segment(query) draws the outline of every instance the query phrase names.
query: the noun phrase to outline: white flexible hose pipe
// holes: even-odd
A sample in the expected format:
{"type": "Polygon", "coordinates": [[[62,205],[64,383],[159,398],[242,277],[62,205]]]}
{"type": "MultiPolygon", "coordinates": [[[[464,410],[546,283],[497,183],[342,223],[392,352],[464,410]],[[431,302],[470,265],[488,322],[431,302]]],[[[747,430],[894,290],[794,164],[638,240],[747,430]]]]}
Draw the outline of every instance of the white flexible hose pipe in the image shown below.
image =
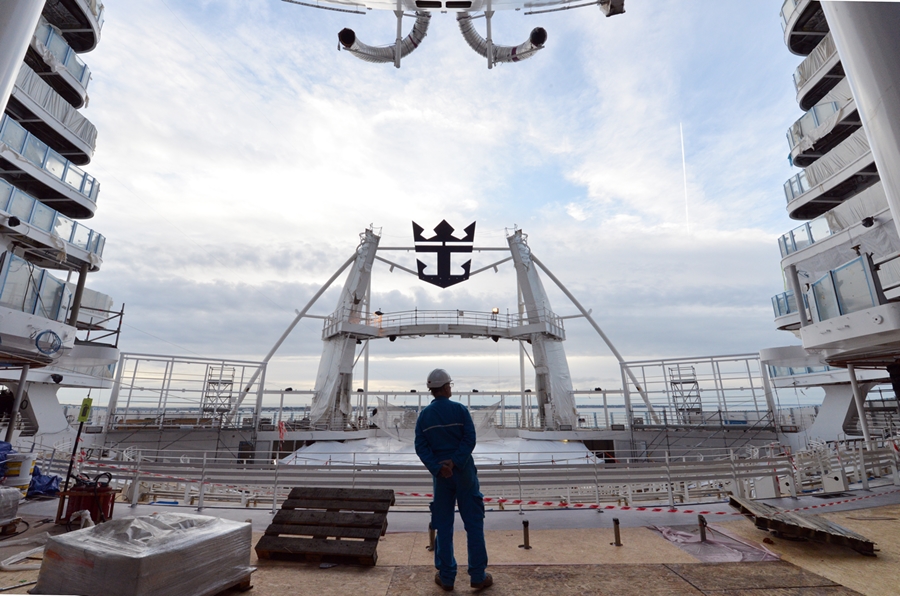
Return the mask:
{"type": "MultiPolygon", "coordinates": [[[[540,27],[536,27],[531,32],[527,41],[517,46],[505,46],[492,44],[493,63],[510,62],[517,62],[532,56],[543,47],[547,39],[547,31],[540,27]]],[[[458,26],[469,46],[483,57],[487,57],[488,52],[486,39],[475,30],[470,13],[460,11],[457,15],[458,26]]]]}
{"type": "MultiPolygon", "coordinates": [[[[354,31],[348,28],[339,31],[338,37],[341,44],[344,48],[362,60],[373,63],[393,63],[395,59],[395,44],[384,46],[370,46],[358,40],[354,31]]],[[[401,50],[400,57],[402,58],[408,55],[419,46],[426,35],[431,16],[429,12],[417,12],[415,24],[410,32],[401,42],[401,50]]]]}

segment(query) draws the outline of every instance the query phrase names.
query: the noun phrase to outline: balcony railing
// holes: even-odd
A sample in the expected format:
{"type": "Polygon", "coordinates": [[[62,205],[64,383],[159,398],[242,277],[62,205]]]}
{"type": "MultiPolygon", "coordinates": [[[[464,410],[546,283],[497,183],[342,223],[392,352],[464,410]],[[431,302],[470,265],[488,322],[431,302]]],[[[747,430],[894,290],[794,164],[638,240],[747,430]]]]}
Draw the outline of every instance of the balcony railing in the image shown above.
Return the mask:
{"type": "Polygon", "coordinates": [[[807,179],[805,171],[803,171],[789,179],[784,185],[784,191],[787,203],[788,203],[810,190],[811,187],[807,179]]]}
{"type": "Polygon", "coordinates": [[[832,369],[830,366],[811,367],[785,367],[768,365],[768,369],[770,378],[775,378],[810,374],[826,372],[832,369]]]}
{"type": "Polygon", "coordinates": [[[54,235],[71,245],[101,257],[105,244],[105,237],[89,228],[63,215],[13,186],[5,180],[0,179],[0,210],[18,218],[23,222],[43,231],[54,235]]]}
{"type": "Polygon", "coordinates": [[[877,283],[866,257],[861,256],[831,271],[812,284],[810,292],[812,299],[810,303],[813,320],[821,322],[832,318],[870,308],[879,304],[877,283]]]}
{"type": "Polygon", "coordinates": [[[17,122],[5,114],[0,121],[0,142],[35,166],[42,169],[55,178],[59,179],[94,203],[96,203],[100,185],[94,178],[53,150],[45,143],[27,131],[17,122]]]}
{"type": "Polygon", "coordinates": [[[786,136],[791,150],[798,146],[806,136],[824,123],[839,110],[839,104],[836,102],[827,102],[814,106],[802,117],[795,122],[787,132],[786,136]]]}
{"type": "Polygon", "coordinates": [[[791,254],[809,246],[832,235],[828,222],[823,215],[811,221],[805,223],[780,237],[779,240],[779,247],[783,258],[791,254]]]}
{"type": "Polygon", "coordinates": [[[780,11],[781,23],[783,31],[786,29],[792,15],[801,0],[785,0],[780,11]]]}
{"type": "Polygon", "coordinates": [[[532,315],[512,313],[501,313],[454,310],[418,310],[376,314],[353,313],[342,309],[325,318],[323,336],[330,336],[337,332],[341,322],[350,322],[380,329],[425,325],[461,325],[481,327],[488,329],[506,330],[531,324],[544,323],[548,325],[548,332],[558,336],[564,336],[564,327],[562,318],[547,309],[541,309],[532,315]]]}
{"type": "MultiPolygon", "coordinates": [[[[779,318],[790,314],[794,314],[798,312],[798,310],[794,294],[792,291],[787,291],[772,297],[772,302],[775,318],[779,318]]],[[[808,306],[807,296],[803,296],[804,305],[808,306]]]]}
{"type": "Polygon", "coordinates": [[[60,322],[64,321],[69,311],[72,296],[64,281],[57,279],[47,271],[32,264],[8,252],[0,253],[0,306],[60,322]]]}
{"type": "Polygon", "coordinates": [[[42,18],[35,32],[35,39],[45,46],[49,51],[79,83],[85,90],[88,86],[91,73],[89,67],[83,62],[69,45],[67,41],[61,36],[42,18]]]}
{"type": "Polygon", "coordinates": [[[95,126],[89,121],[75,108],[61,98],[58,93],[27,65],[23,63],[15,84],[17,90],[19,90],[44,110],[73,135],[94,149],[96,145],[97,132],[95,126]]]}

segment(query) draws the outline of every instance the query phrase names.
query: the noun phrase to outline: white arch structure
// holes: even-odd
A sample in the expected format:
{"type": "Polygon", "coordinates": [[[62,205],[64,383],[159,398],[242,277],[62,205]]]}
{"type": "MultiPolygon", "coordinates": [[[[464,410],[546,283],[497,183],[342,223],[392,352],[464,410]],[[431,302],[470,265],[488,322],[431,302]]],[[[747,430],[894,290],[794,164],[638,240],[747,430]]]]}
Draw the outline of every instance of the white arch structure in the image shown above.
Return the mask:
{"type": "MultiPolygon", "coordinates": [[[[515,230],[507,237],[508,247],[473,247],[474,251],[509,251],[509,256],[470,273],[474,275],[512,260],[516,271],[519,301],[518,313],[511,315],[457,311],[411,311],[396,313],[370,312],[371,271],[376,260],[416,276],[418,273],[378,255],[380,236],[370,227],[360,235],[361,240],[354,254],[328,280],[298,314],[262,361],[267,364],[302,318],[309,317],[308,311],[345,270],[350,269],[333,315],[324,317],[322,356],[319,363],[310,415],[311,423],[318,428],[337,430],[345,428],[350,419],[353,368],[358,360],[356,345],[363,341],[364,371],[364,393],[368,391],[368,342],[374,339],[407,336],[450,335],[512,339],[520,342],[520,363],[523,406],[525,401],[524,382],[524,342],[532,345],[533,357],[529,357],[535,369],[535,388],[542,426],[554,430],[567,430],[577,427],[577,418],[571,378],[563,344],[565,337],[563,318],[553,313],[538,270],[542,270],[559,288],[587,320],[609,348],[620,364],[624,362],[622,356],[591,315],[549,269],[532,253],[523,230],[515,230]]],[[[657,417],[646,393],[628,367],[622,367],[640,394],[651,415],[657,417]]],[[[245,387],[236,401],[230,416],[235,416],[247,392],[245,387]]],[[[380,250],[415,250],[415,247],[385,247],[380,250]]],[[[248,389],[256,381],[257,373],[247,384],[248,389]]],[[[626,391],[626,409],[632,411],[626,391]]]]}

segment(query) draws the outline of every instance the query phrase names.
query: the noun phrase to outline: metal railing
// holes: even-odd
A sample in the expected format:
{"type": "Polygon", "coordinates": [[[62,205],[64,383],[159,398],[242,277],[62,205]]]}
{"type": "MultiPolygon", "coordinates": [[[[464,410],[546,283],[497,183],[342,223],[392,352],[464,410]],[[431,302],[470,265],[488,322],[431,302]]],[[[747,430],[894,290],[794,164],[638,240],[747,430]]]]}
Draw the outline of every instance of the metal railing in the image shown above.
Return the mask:
{"type": "Polygon", "coordinates": [[[807,247],[832,235],[828,222],[825,216],[820,216],[795,228],[779,238],[779,248],[783,258],[807,247]]]}
{"type": "Polygon", "coordinates": [[[102,256],[106,241],[104,236],[78,222],[74,221],[20,190],[4,180],[0,178],[0,210],[38,229],[56,236],[73,247],[81,249],[98,256],[102,256]]]}
{"type": "Polygon", "coordinates": [[[66,69],[85,90],[90,82],[91,74],[90,69],[69,45],[65,38],[58,34],[54,28],[42,18],[34,34],[35,39],[45,46],[49,51],[66,69]]]}
{"type": "Polygon", "coordinates": [[[67,159],[62,156],[7,115],[3,115],[0,121],[0,141],[11,150],[38,168],[42,169],[53,177],[65,183],[73,189],[87,198],[92,202],[96,203],[100,185],[96,180],[67,159]]]}
{"type": "Polygon", "coordinates": [[[415,310],[386,313],[373,313],[367,314],[342,308],[326,318],[323,327],[323,338],[336,334],[342,322],[348,322],[381,329],[388,329],[424,325],[454,325],[480,327],[488,334],[491,329],[508,330],[531,324],[543,323],[548,325],[548,332],[557,336],[564,337],[563,319],[548,309],[542,308],[530,314],[470,311],[466,310],[415,310]]]}

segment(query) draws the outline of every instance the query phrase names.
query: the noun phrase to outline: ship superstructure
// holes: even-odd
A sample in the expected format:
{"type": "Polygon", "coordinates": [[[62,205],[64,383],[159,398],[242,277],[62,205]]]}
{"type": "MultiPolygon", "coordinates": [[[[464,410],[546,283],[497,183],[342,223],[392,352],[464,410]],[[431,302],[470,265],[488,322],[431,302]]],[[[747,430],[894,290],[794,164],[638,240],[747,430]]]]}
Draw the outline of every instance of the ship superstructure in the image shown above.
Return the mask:
{"type": "Polygon", "coordinates": [[[9,0],[0,4],[0,111],[0,347],[0,408],[6,441],[41,434],[45,443],[71,442],[71,429],[57,398],[57,391],[65,386],[86,389],[108,386],[119,354],[116,345],[122,310],[114,313],[112,298],[87,288],[87,276],[101,269],[106,237],[85,223],[96,212],[101,183],[86,168],[93,157],[97,134],[95,126],[78,110],[87,104],[91,70],[82,56],[96,47],[103,23],[103,4],[96,0],[9,0]]]}
{"type": "Polygon", "coordinates": [[[900,165],[896,136],[897,102],[884,90],[894,88],[900,76],[895,54],[900,46],[889,28],[900,23],[900,8],[894,3],[821,2],[817,0],[785,0],[781,13],[786,45],[791,52],[803,57],[793,76],[798,105],[805,113],[786,131],[792,165],[801,169],[783,184],[788,216],[803,223],[779,238],[786,291],[772,298],[778,328],[794,332],[802,341],[802,346],[762,351],[776,387],[825,387],[825,403],[808,437],[863,436],[868,442],[874,435],[896,434],[900,380],[900,304],[900,247],[896,214],[900,191],[894,173],[900,165]],[[891,381],[885,397],[880,390],[867,404],[866,397],[873,388],[891,381]]]}

